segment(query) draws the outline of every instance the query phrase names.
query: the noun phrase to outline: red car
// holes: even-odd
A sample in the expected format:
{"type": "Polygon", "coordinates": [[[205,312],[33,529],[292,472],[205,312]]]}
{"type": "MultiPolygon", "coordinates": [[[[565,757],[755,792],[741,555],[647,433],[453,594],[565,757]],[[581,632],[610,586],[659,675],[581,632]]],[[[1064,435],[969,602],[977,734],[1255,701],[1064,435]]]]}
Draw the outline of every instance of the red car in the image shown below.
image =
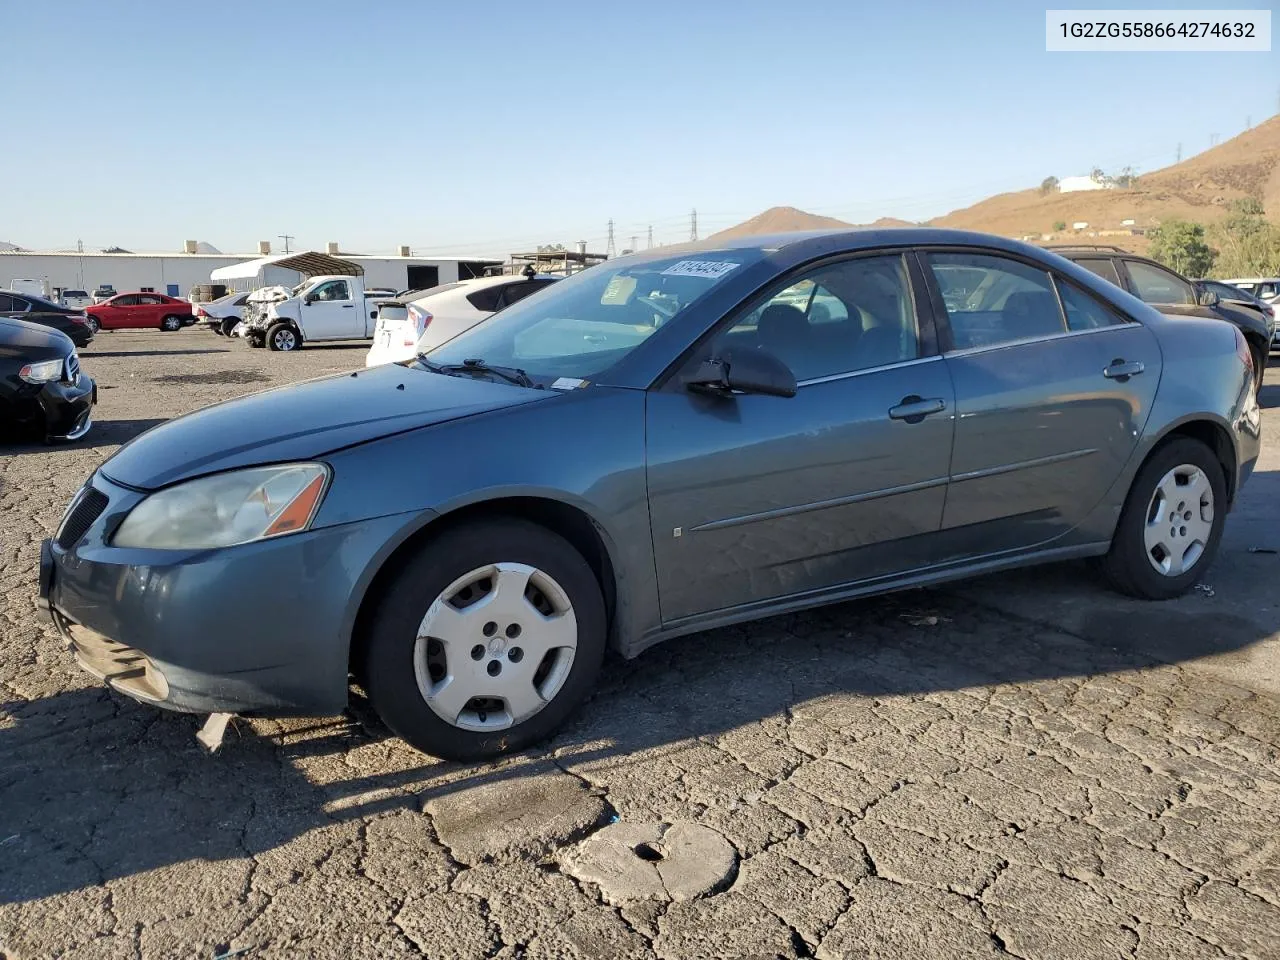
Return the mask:
{"type": "Polygon", "coordinates": [[[190,303],[186,300],[152,292],[121,293],[101,303],[86,307],[84,311],[99,328],[108,330],[131,328],[156,328],[167,331],[176,331],[194,319],[190,303]]]}

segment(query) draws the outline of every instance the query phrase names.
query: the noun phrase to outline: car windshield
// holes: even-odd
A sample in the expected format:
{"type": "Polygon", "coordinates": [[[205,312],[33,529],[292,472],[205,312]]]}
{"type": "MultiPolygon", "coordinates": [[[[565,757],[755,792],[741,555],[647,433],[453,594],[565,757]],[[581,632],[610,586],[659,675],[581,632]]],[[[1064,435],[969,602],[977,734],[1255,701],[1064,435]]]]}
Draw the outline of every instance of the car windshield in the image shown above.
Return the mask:
{"type": "Polygon", "coordinates": [[[662,326],[741,267],[765,257],[762,250],[698,251],[656,260],[624,260],[587,269],[497,313],[494,317],[432,350],[428,355],[431,364],[459,364],[468,359],[481,359],[489,365],[520,368],[537,380],[565,378],[592,380],[614,366],[662,326]]]}

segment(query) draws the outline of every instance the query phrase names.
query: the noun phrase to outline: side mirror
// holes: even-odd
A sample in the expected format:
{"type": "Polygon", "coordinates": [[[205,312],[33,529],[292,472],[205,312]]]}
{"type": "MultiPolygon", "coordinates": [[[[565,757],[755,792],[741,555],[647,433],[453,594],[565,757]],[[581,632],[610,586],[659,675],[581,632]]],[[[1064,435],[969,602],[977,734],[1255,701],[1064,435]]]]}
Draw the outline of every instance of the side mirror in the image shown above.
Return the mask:
{"type": "Polygon", "coordinates": [[[307,294],[304,298],[304,305],[310,305],[314,303],[317,299],[316,294],[307,294]]]}
{"type": "Polygon", "coordinates": [[[728,395],[735,392],[783,397],[794,397],[797,391],[797,383],[793,373],[779,358],[764,350],[745,350],[730,353],[702,362],[697,371],[685,380],[686,387],[694,391],[719,395],[728,395]]]}
{"type": "Polygon", "coordinates": [[[1198,296],[1198,305],[1211,307],[1220,304],[1220,298],[1218,294],[1211,290],[1201,290],[1198,296]]]}

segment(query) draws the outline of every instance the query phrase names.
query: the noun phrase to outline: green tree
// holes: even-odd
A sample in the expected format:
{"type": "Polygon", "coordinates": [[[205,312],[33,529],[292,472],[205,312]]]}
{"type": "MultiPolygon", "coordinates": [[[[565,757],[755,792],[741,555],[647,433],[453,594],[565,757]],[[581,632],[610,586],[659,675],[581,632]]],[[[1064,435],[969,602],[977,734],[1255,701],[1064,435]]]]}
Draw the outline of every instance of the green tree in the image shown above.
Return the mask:
{"type": "Polygon", "coordinates": [[[1065,221],[1055,221],[1053,224],[1053,230],[1056,232],[1060,232],[1066,229],[1066,225],[1065,221]]]}
{"type": "Polygon", "coordinates": [[[1187,276],[1203,277],[1212,269],[1216,253],[1205,241],[1205,230],[1201,224],[1180,220],[1170,220],[1149,233],[1150,243],[1149,252],[1154,259],[1187,276]]]}
{"type": "Polygon", "coordinates": [[[1220,252],[1216,269],[1220,275],[1230,277],[1257,275],[1274,275],[1280,271],[1280,228],[1266,219],[1263,205],[1254,198],[1245,198],[1231,203],[1227,216],[1212,229],[1212,237],[1220,252]]]}
{"type": "Polygon", "coordinates": [[[1118,187],[1126,189],[1131,188],[1136,185],[1138,178],[1136,171],[1132,166],[1127,166],[1121,169],[1120,174],[1115,177],[1115,182],[1118,187]]]}
{"type": "Polygon", "coordinates": [[[1049,176],[1043,180],[1039,188],[1041,195],[1046,195],[1056,190],[1059,185],[1059,179],[1055,176],[1049,176]]]}

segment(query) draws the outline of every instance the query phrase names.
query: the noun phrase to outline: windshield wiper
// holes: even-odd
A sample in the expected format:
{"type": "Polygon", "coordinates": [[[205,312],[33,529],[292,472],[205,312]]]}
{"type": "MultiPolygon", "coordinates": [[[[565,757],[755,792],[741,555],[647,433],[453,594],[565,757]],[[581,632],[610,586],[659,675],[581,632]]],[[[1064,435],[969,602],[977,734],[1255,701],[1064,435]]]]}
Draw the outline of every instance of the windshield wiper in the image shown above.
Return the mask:
{"type": "Polygon", "coordinates": [[[438,364],[430,361],[423,352],[417,355],[417,360],[432,372],[448,374],[492,374],[510,383],[527,388],[535,387],[535,383],[524,370],[512,367],[494,366],[487,364],[482,358],[466,358],[459,364],[438,364]]]}

